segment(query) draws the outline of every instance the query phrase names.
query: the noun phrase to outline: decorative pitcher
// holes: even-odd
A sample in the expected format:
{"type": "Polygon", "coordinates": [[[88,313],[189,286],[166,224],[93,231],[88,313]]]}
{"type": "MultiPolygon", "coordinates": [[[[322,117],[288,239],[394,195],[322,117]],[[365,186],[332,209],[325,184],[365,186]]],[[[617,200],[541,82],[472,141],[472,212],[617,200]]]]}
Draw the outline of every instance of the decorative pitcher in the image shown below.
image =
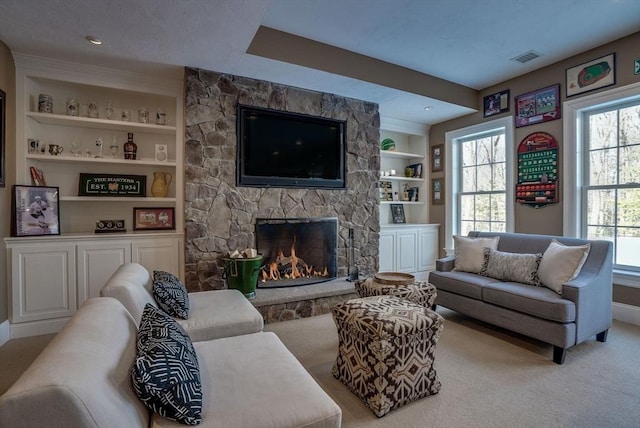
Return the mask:
{"type": "Polygon", "coordinates": [[[151,192],[154,197],[166,197],[168,193],[169,186],[172,180],[172,174],[165,172],[154,172],[154,179],[151,188],[151,192]]]}

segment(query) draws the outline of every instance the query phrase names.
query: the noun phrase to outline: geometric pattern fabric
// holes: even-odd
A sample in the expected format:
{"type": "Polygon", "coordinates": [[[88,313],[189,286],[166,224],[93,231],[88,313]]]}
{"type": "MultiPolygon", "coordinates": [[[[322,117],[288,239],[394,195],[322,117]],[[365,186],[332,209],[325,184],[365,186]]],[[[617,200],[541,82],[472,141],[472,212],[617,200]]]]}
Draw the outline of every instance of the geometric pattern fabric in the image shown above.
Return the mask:
{"type": "Polygon", "coordinates": [[[153,276],[153,283],[152,292],[159,307],[171,316],[183,319],[188,319],[189,315],[189,299],[187,290],[183,283],[174,275],[168,272],[162,271],[154,271],[153,276]]]}
{"type": "Polygon", "coordinates": [[[396,408],[424,397],[438,393],[441,387],[434,365],[434,355],[437,342],[443,329],[444,320],[440,315],[426,307],[408,300],[391,296],[375,296],[353,299],[334,305],[332,313],[338,334],[338,354],[332,370],[333,376],[344,384],[370,408],[377,417],[381,417],[396,408]]]}
{"type": "Polygon", "coordinates": [[[378,283],[374,278],[369,278],[355,281],[355,289],[360,297],[367,297],[381,295],[388,295],[405,298],[428,308],[432,307],[436,298],[437,290],[435,286],[425,281],[419,281],[406,285],[393,285],[378,283]]]}
{"type": "Polygon", "coordinates": [[[202,391],[198,359],[190,338],[177,322],[161,310],[147,303],[142,316],[137,336],[136,347],[136,358],[131,371],[132,384],[136,394],[145,405],[153,411],[166,418],[189,425],[199,424],[202,419],[202,391]]]}

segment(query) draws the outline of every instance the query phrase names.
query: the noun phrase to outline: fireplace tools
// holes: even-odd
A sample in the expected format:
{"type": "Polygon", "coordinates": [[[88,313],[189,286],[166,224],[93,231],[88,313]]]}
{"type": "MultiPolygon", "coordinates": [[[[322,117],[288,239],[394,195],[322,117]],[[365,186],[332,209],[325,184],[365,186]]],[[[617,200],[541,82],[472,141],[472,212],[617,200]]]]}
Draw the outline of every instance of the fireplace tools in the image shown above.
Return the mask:
{"type": "Polygon", "coordinates": [[[358,269],[355,263],[355,257],[354,234],[354,230],[350,227],[348,237],[349,235],[349,239],[348,270],[348,274],[347,281],[354,281],[359,278],[359,274],[358,269]]]}

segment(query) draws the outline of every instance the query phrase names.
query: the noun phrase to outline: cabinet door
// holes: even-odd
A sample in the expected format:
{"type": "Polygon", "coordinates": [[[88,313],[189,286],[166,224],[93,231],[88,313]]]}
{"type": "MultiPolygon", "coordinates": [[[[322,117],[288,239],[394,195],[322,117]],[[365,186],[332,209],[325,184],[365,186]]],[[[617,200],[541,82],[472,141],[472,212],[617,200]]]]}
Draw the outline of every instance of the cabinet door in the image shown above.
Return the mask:
{"type": "Polygon", "coordinates": [[[419,230],[418,239],[418,271],[430,271],[435,269],[435,262],[437,258],[438,235],[438,231],[437,227],[432,229],[423,229],[419,230]]]}
{"type": "Polygon", "coordinates": [[[400,272],[411,273],[417,271],[417,232],[414,228],[413,230],[398,230],[396,233],[396,271],[400,272]]]}
{"type": "Polygon", "coordinates": [[[379,272],[391,272],[395,271],[395,232],[380,232],[379,241],[379,272]]]}
{"type": "Polygon", "coordinates": [[[11,322],[15,323],[73,316],[77,308],[76,291],[76,268],[75,245],[71,244],[42,244],[14,247],[11,250],[12,276],[11,281],[12,307],[11,322]]]}
{"type": "Polygon", "coordinates": [[[183,251],[182,239],[178,238],[160,238],[158,239],[137,239],[132,242],[132,261],[143,265],[149,272],[152,276],[154,270],[160,270],[169,272],[179,277],[184,277],[180,269],[182,265],[183,251]]]}
{"type": "Polygon", "coordinates": [[[78,300],[79,304],[90,298],[100,296],[100,290],[120,265],[131,261],[131,243],[128,241],[117,241],[113,242],[94,242],[87,244],[82,243],[78,245],[78,300]]]}

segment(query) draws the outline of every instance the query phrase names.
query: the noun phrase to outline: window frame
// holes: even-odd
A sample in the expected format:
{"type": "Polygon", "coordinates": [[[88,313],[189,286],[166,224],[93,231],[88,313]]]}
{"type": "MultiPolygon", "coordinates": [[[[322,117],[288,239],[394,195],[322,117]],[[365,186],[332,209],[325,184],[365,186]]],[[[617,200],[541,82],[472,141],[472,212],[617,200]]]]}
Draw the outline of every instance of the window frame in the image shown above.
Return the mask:
{"type": "MultiPolygon", "coordinates": [[[[601,109],[607,106],[611,106],[640,99],[640,82],[582,97],[578,99],[565,101],[563,105],[564,120],[563,125],[563,148],[562,152],[564,173],[562,187],[564,196],[563,235],[571,237],[583,238],[586,227],[582,214],[585,209],[586,200],[583,195],[585,164],[588,160],[584,145],[584,118],[583,113],[601,109]]],[[[632,270],[614,269],[614,283],[640,289],[640,272],[632,270]]]]}
{"type": "Polygon", "coordinates": [[[497,130],[503,129],[505,136],[505,169],[506,183],[505,196],[506,200],[505,205],[505,232],[513,232],[515,227],[514,210],[514,189],[515,185],[514,172],[514,131],[513,116],[507,116],[445,133],[445,160],[446,164],[445,175],[445,194],[445,218],[451,221],[445,221],[445,240],[444,244],[447,255],[453,254],[453,235],[460,235],[460,195],[462,176],[462,162],[460,148],[461,140],[467,140],[475,135],[485,134],[497,130]]]}

